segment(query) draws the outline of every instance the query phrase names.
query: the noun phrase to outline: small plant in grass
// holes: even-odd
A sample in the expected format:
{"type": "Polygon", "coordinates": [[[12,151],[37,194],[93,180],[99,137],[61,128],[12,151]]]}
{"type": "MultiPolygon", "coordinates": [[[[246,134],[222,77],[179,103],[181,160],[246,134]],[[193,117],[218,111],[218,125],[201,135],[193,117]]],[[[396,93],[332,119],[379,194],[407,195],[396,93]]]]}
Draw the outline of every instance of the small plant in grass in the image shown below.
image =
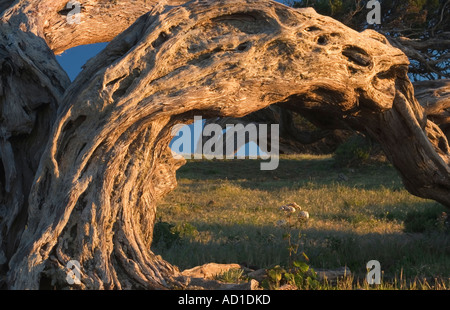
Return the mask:
{"type": "Polygon", "coordinates": [[[244,274],[244,270],[239,268],[234,268],[226,271],[213,277],[215,280],[220,281],[224,283],[240,283],[248,281],[248,276],[247,278],[244,274]]]}
{"type": "Polygon", "coordinates": [[[442,232],[450,232],[450,215],[446,212],[442,212],[438,217],[436,221],[436,225],[438,230],[442,232]]]}
{"type": "Polygon", "coordinates": [[[171,247],[175,244],[180,243],[183,238],[187,239],[191,239],[196,237],[199,233],[196,228],[196,227],[189,223],[182,223],[175,225],[164,221],[160,218],[155,224],[153,240],[153,245],[159,247],[163,246],[167,248],[171,247]]]}
{"type": "Polygon", "coordinates": [[[262,285],[263,288],[271,290],[278,289],[282,288],[283,285],[287,285],[292,286],[298,289],[317,289],[321,287],[321,283],[317,278],[317,274],[314,269],[309,266],[307,262],[298,260],[292,263],[292,265],[287,268],[284,268],[278,265],[272,268],[267,271],[267,277],[263,280],[262,285]]]}
{"type": "MultiPolygon", "coordinates": [[[[290,203],[292,204],[284,205],[278,209],[283,212],[287,220],[278,221],[278,225],[279,225],[285,229],[285,233],[283,235],[283,239],[288,240],[289,261],[289,265],[292,265],[296,255],[297,255],[299,250],[301,239],[301,230],[306,224],[309,219],[309,213],[306,211],[302,211],[300,206],[295,203],[290,203]],[[298,232],[296,236],[292,235],[298,227],[298,232]],[[297,213],[297,216],[293,215],[297,213]]],[[[301,254],[306,256],[304,252],[301,254]]]]}
{"type": "Polygon", "coordinates": [[[356,134],[349,138],[337,148],[333,156],[337,165],[343,167],[357,166],[367,161],[371,155],[371,151],[372,147],[370,141],[364,136],[360,134],[356,134]]]}
{"type": "Polygon", "coordinates": [[[184,222],[176,225],[172,228],[172,231],[177,234],[182,238],[193,239],[197,236],[199,235],[199,233],[196,227],[193,225],[189,223],[184,222]]]}
{"type": "Polygon", "coordinates": [[[301,289],[314,289],[319,287],[320,283],[317,279],[317,274],[309,265],[309,259],[303,250],[299,255],[301,236],[301,230],[306,224],[309,219],[309,213],[306,211],[302,211],[300,206],[295,203],[292,203],[279,208],[284,214],[287,220],[280,220],[277,224],[282,226],[285,230],[283,238],[288,241],[289,262],[287,268],[284,268],[278,265],[272,268],[267,271],[267,278],[263,281],[262,286],[267,289],[277,289],[286,284],[301,289]],[[298,228],[297,236],[293,234],[296,228],[298,228]]]}
{"type": "Polygon", "coordinates": [[[169,248],[176,243],[180,241],[181,238],[178,232],[177,232],[172,229],[176,226],[170,223],[165,222],[160,218],[155,224],[153,236],[153,245],[159,247],[164,247],[169,248]]]}
{"type": "Polygon", "coordinates": [[[438,232],[445,233],[450,232],[450,218],[448,214],[444,211],[442,206],[436,204],[435,206],[424,211],[410,211],[408,212],[404,221],[404,231],[407,232],[421,233],[432,232],[438,232]]]}

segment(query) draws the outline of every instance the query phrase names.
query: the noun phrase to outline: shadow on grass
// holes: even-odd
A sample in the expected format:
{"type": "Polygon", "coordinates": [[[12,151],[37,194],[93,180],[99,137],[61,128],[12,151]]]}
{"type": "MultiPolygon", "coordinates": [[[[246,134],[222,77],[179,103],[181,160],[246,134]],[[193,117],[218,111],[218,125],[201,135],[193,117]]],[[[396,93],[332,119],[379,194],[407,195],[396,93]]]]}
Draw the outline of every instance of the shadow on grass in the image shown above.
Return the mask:
{"type": "MultiPolygon", "coordinates": [[[[289,261],[288,241],[284,237],[287,229],[273,225],[268,225],[266,220],[261,224],[247,224],[248,217],[259,211],[262,216],[270,216],[271,208],[279,202],[277,192],[284,188],[294,189],[285,196],[299,200],[320,224],[305,228],[300,239],[301,249],[305,251],[313,267],[329,269],[348,266],[356,277],[364,278],[366,273],[366,263],[371,260],[379,260],[385,278],[393,278],[402,274],[406,277],[442,277],[448,279],[450,275],[450,233],[436,229],[436,219],[446,208],[431,201],[410,199],[406,192],[395,196],[388,193],[405,191],[400,178],[392,165],[380,163],[352,168],[337,168],[332,157],[307,157],[281,158],[278,169],[271,171],[260,171],[260,160],[216,160],[190,161],[178,170],[177,176],[181,189],[164,203],[168,207],[163,216],[191,224],[188,234],[181,228],[174,242],[154,244],[152,250],[180,268],[185,269],[211,262],[224,263],[243,263],[253,267],[268,268],[277,265],[287,265],[289,261]],[[228,184],[225,180],[237,187],[266,191],[270,193],[263,201],[252,193],[237,190],[221,197],[221,205],[214,204],[208,207],[209,200],[214,199],[215,189],[228,184]],[[351,229],[359,225],[377,225],[377,220],[386,223],[390,221],[405,224],[405,232],[385,233],[367,232],[371,229],[351,229]],[[229,212],[239,223],[223,223],[220,212],[229,212]],[[311,188],[316,195],[311,199],[309,191],[297,192],[296,189],[311,188]],[[362,191],[349,191],[355,189],[376,190],[362,197],[362,191]],[[323,187],[338,189],[334,191],[315,191],[323,187]],[[249,209],[244,212],[236,212],[240,205],[249,209]],[[270,206],[265,209],[255,205],[264,205],[269,202],[270,206]],[[211,219],[211,212],[217,212],[217,218],[211,219]],[[386,199],[373,199],[385,194],[386,199]],[[209,221],[202,212],[209,212],[209,221]],[[327,194],[332,196],[324,199],[327,194]],[[203,189],[204,195],[199,194],[203,189]]],[[[298,236],[295,231],[291,236],[298,236]]]]}
{"type": "MultiPolygon", "coordinates": [[[[291,242],[300,244],[299,255],[303,250],[310,259],[310,265],[316,268],[332,269],[344,266],[349,267],[355,277],[363,279],[366,274],[366,263],[371,260],[376,260],[380,262],[383,273],[385,279],[393,279],[401,274],[407,278],[442,278],[447,279],[450,275],[450,233],[411,234],[398,233],[386,234],[374,233],[358,234],[350,231],[304,228],[299,239],[297,230],[291,231],[291,242]]],[[[153,246],[152,250],[167,260],[183,269],[189,268],[211,262],[222,263],[238,263],[248,266],[253,269],[260,268],[268,268],[278,265],[287,266],[289,262],[288,242],[285,237],[286,229],[274,226],[234,225],[213,225],[199,222],[191,224],[197,228],[198,235],[193,236],[185,236],[167,247],[161,243],[153,246]]]]}
{"type": "Polygon", "coordinates": [[[293,188],[332,186],[339,184],[355,188],[376,189],[382,187],[400,190],[404,188],[397,172],[390,164],[386,163],[367,164],[359,167],[352,168],[336,167],[334,159],[328,156],[315,157],[281,158],[277,170],[267,171],[260,170],[260,164],[263,160],[190,160],[177,171],[177,180],[187,179],[195,181],[221,181],[226,180],[238,182],[241,187],[250,189],[293,188]]]}

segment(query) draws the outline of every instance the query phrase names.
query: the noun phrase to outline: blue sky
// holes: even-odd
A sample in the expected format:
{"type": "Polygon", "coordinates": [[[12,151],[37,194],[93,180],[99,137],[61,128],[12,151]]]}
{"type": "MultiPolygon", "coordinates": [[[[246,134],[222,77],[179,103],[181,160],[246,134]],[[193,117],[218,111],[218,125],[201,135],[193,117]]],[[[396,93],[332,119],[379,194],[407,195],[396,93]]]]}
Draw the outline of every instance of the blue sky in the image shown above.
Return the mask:
{"type": "Polygon", "coordinates": [[[60,55],[56,56],[57,60],[69,76],[72,82],[82,69],[81,67],[91,58],[96,55],[105,48],[108,43],[97,43],[99,44],[94,44],[75,47],[66,51],[60,55]]]}

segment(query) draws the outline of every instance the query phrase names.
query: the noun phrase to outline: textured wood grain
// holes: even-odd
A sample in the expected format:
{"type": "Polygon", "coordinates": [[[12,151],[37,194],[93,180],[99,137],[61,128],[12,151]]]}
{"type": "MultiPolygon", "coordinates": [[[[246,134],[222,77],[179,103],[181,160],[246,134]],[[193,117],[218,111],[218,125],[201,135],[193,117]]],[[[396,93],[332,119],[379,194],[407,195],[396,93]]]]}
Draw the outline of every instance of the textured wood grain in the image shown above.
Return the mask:
{"type": "Polygon", "coordinates": [[[428,118],[440,127],[446,135],[447,139],[450,139],[450,79],[443,79],[441,80],[414,82],[415,96],[416,98],[424,108],[428,118]]]}

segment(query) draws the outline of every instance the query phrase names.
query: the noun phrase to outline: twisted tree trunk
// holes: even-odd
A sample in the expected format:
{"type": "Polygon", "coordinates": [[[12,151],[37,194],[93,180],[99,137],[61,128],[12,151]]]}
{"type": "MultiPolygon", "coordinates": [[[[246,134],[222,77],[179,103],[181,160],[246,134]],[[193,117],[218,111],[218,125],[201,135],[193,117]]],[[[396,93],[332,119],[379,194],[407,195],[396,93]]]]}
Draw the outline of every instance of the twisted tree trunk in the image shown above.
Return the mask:
{"type": "MultiPolygon", "coordinates": [[[[66,287],[67,263],[73,259],[81,263],[81,282],[75,287],[85,289],[168,288],[187,284],[178,269],[150,251],[157,204],[162,197],[176,186],[175,170],[184,162],[172,157],[169,147],[172,126],[191,122],[195,114],[207,117],[240,117],[274,104],[302,113],[329,127],[347,126],[367,132],[381,143],[388,157],[400,172],[408,189],[414,194],[433,199],[450,207],[450,153],[446,137],[437,125],[427,118],[414,96],[413,88],[406,75],[408,60],[402,52],[388,44],[384,37],[372,31],[358,33],[333,20],[308,9],[293,9],[269,0],[239,0],[193,1],[180,6],[170,6],[159,3],[111,41],[104,51],[89,61],[83,71],[72,84],[57,63],[52,51],[59,52],[70,46],[107,40],[128,27],[128,22],[142,13],[139,8],[129,20],[110,25],[112,19],[86,16],[91,11],[87,6],[81,18],[95,28],[104,22],[115,30],[88,32],[77,42],[77,25],[64,25],[64,17],[56,16],[66,5],[61,1],[28,1],[22,0],[3,13],[0,27],[1,83],[0,99],[2,107],[1,130],[2,186],[0,212],[0,274],[3,287],[15,288],[66,287]]],[[[124,16],[113,10],[123,2],[117,1],[107,10],[108,14],[124,16]]],[[[146,9],[144,2],[134,1],[137,7],[146,9]]],[[[104,2],[92,2],[92,11],[104,2]]]]}
{"type": "Polygon", "coordinates": [[[450,139],[450,79],[440,79],[442,80],[420,81],[414,83],[415,95],[416,98],[423,107],[428,118],[440,127],[443,131],[448,139],[450,139]]]}

